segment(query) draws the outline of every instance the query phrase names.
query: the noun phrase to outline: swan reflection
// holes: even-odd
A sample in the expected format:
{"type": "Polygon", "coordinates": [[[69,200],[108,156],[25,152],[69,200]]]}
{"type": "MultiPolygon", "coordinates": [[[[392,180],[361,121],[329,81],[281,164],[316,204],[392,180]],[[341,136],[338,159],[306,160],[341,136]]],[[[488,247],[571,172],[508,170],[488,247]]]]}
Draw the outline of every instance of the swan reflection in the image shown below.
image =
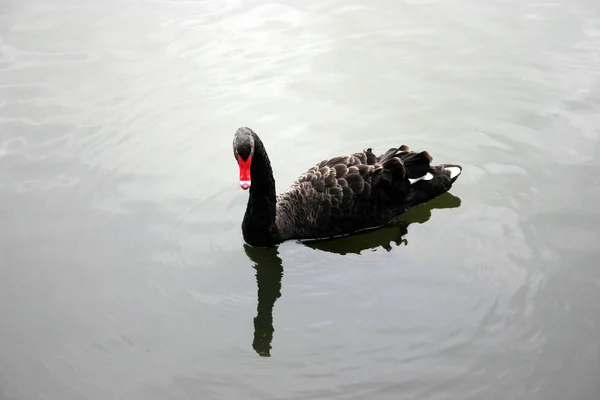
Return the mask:
{"type": "MultiPolygon", "coordinates": [[[[308,243],[303,244],[313,249],[344,255],[350,253],[359,253],[365,250],[375,250],[380,247],[390,251],[393,243],[397,246],[407,243],[406,236],[409,225],[413,223],[425,223],[430,219],[432,209],[458,208],[462,202],[459,198],[449,193],[446,193],[424,205],[419,206],[399,216],[392,226],[337,239],[308,243]]],[[[271,345],[274,333],[273,318],[273,310],[275,302],[281,295],[283,271],[283,264],[276,247],[268,248],[258,248],[244,244],[244,248],[256,271],[258,294],[257,314],[254,320],[254,336],[252,346],[259,356],[270,357],[271,345]]]]}
{"type": "Polygon", "coordinates": [[[254,337],[252,346],[259,355],[269,357],[274,330],[273,323],[273,309],[276,299],[281,296],[281,283],[283,272],[283,267],[281,258],[279,257],[277,248],[256,248],[244,244],[244,248],[247,255],[255,264],[258,293],[257,315],[254,319],[254,337]]]}
{"type": "Polygon", "coordinates": [[[431,213],[433,209],[443,209],[456,208],[460,206],[462,200],[448,192],[422,205],[418,206],[398,216],[390,226],[373,230],[336,239],[309,242],[311,241],[302,242],[307,246],[314,249],[343,255],[350,253],[359,254],[366,250],[375,250],[380,247],[388,251],[391,251],[393,245],[399,246],[408,243],[406,237],[409,225],[415,223],[423,224],[431,218],[431,213]]]}

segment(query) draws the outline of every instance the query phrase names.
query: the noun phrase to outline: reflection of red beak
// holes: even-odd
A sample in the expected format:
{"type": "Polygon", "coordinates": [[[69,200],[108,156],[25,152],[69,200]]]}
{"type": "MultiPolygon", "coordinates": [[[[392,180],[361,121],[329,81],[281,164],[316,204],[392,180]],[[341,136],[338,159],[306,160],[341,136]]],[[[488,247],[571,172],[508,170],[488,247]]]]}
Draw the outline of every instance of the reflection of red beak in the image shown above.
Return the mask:
{"type": "Polygon", "coordinates": [[[251,161],[252,157],[250,155],[247,160],[243,160],[241,156],[238,155],[238,161],[240,177],[240,186],[243,190],[247,190],[251,185],[251,178],[250,173],[251,161]]]}

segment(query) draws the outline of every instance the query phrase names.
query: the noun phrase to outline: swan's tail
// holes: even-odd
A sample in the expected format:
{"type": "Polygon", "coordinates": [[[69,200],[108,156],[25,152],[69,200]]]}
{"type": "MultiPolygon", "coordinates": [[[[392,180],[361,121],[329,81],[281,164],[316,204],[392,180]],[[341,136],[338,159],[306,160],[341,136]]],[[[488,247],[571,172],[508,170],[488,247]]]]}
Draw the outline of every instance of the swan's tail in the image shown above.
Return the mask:
{"type": "Polygon", "coordinates": [[[409,179],[411,184],[409,197],[411,205],[417,205],[428,201],[450,190],[453,184],[461,173],[463,168],[459,165],[449,164],[444,164],[436,166],[432,166],[425,175],[417,179],[409,179]]]}
{"type": "Polygon", "coordinates": [[[462,166],[458,165],[445,164],[440,166],[443,170],[448,171],[450,174],[451,183],[454,183],[458,177],[462,172],[462,166]]]}
{"type": "Polygon", "coordinates": [[[391,148],[377,160],[386,168],[393,170],[396,168],[401,166],[404,172],[400,178],[408,177],[410,179],[416,179],[424,176],[429,171],[432,158],[427,151],[419,152],[412,152],[408,146],[404,145],[398,148],[391,148]]]}
{"type": "Polygon", "coordinates": [[[459,165],[451,164],[444,164],[436,166],[431,165],[432,158],[427,151],[418,152],[414,152],[406,145],[400,146],[402,147],[389,149],[386,153],[380,156],[378,160],[387,171],[382,178],[384,181],[388,181],[389,187],[395,187],[401,191],[408,198],[411,205],[417,205],[428,201],[448,191],[461,173],[463,168],[459,165]],[[407,188],[402,182],[406,182],[406,177],[411,185],[407,188]]]}
{"type": "Polygon", "coordinates": [[[399,153],[399,157],[403,163],[406,170],[407,177],[410,179],[417,179],[425,175],[429,172],[432,159],[432,157],[425,151],[419,153],[413,152],[403,152],[399,153]]]}

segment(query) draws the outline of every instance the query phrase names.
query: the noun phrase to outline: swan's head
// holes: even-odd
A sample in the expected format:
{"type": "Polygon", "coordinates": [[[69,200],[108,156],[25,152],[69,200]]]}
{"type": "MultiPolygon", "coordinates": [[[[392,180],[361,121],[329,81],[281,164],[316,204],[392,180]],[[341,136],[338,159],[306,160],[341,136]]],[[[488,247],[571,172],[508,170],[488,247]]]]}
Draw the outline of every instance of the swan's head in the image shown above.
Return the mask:
{"type": "Polygon", "coordinates": [[[240,186],[242,189],[247,190],[251,184],[251,177],[250,172],[252,159],[254,154],[254,133],[251,129],[244,127],[237,129],[234,137],[233,146],[234,157],[238,163],[239,168],[240,186]]]}

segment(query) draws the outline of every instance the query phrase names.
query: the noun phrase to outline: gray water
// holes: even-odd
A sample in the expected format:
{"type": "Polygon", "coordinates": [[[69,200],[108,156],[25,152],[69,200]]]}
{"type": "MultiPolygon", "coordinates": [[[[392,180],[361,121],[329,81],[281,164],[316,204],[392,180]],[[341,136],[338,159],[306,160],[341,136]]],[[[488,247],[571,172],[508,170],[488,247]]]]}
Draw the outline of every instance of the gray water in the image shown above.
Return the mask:
{"type": "Polygon", "coordinates": [[[494,0],[244,1],[2,0],[0,18],[0,400],[60,399],[600,399],[600,233],[600,3],[596,0],[494,0]],[[272,251],[244,247],[240,226],[248,195],[238,187],[238,171],[231,148],[235,129],[247,125],[259,133],[268,150],[280,192],[315,161],[372,147],[379,153],[403,143],[431,153],[436,163],[460,163],[465,169],[450,193],[401,217],[402,226],[313,246],[288,241],[272,251]]]}

